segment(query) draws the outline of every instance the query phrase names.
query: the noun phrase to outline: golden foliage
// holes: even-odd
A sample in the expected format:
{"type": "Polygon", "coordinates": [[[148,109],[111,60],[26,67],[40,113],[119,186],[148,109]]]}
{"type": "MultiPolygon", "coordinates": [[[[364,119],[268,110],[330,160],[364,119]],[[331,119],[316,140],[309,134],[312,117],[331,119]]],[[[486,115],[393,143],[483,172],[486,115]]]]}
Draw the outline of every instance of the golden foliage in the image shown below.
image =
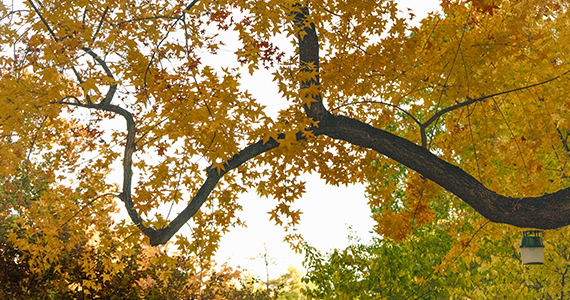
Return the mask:
{"type": "MultiPolygon", "coordinates": [[[[458,165],[487,188],[505,196],[539,196],[568,187],[568,138],[570,99],[566,81],[569,70],[568,7],[566,2],[496,0],[442,1],[442,10],[428,15],[418,26],[409,25],[412,14],[402,15],[393,1],[357,1],[313,0],[300,5],[296,1],[256,0],[224,1],[27,1],[25,9],[1,5],[0,35],[0,173],[7,201],[1,216],[14,219],[15,229],[6,230],[8,240],[16,247],[31,254],[30,269],[45,270],[57,259],[53,254],[70,248],[86,237],[71,234],[65,243],[60,234],[94,228],[101,236],[100,245],[119,247],[107,260],[130,248],[113,244],[127,238],[140,241],[139,228],[153,245],[165,243],[191,219],[192,238],[180,235],[175,243],[185,256],[194,253],[207,260],[216,249],[221,236],[233,226],[241,225],[239,195],[249,189],[278,202],[269,214],[269,219],[289,229],[299,223],[301,211],[291,208],[291,202],[300,198],[306,189],[299,177],[306,172],[316,172],[332,186],[378,180],[386,183],[370,187],[370,206],[383,208],[376,216],[379,233],[401,239],[414,227],[432,221],[438,208],[450,204],[449,196],[427,178],[443,178],[437,183],[461,186],[462,182],[447,183],[448,175],[425,169],[424,174],[406,173],[397,180],[390,177],[401,172],[391,159],[404,163],[397,152],[380,157],[376,149],[384,147],[361,128],[385,134],[392,133],[426,149],[451,164],[458,165]],[[245,76],[268,69],[273,83],[288,106],[271,115],[266,106],[274,99],[258,99],[243,84],[245,76]],[[28,178],[33,175],[46,184],[32,196],[20,194],[15,177],[28,178]],[[109,217],[116,212],[116,197],[123,202],[131,221],[108,227],[109,217]],[[326,121],[354,120],[352,128],[336,128],[326,121]],[[110,174],[117,169],[123,172],[122,180],[115,180],[110,174]],[[340,129],[354,130],[354,134],[339,134],[340,129]],[[405,196],[395,199],[397,190],[405,196]]],[[[426,150],[423,156],[405,160],[410,166],[430,155],[426,150]]],[[[88,259],[80,267],[84,272],[94,267],[88,259]]],[[[146,288],[154,284],[147,277],[138,279],[146,288]]],[[[23,179],[31,192],[37,187],[28,179],[23,179]]],[[[300,237],[292,233],[287,240],[298,241],[300,237]]]]}

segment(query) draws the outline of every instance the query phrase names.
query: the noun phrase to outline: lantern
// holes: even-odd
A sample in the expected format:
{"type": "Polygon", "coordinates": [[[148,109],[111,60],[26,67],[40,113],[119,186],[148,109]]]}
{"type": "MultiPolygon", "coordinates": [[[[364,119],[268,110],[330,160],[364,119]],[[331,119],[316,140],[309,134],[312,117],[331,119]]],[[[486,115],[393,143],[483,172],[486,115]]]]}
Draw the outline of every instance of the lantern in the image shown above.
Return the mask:
{"type": "Polygon", "coordinates": [[[520,246],[522,263],[525,265],[538,264],[543,264],[544,258],[544,245],[542,239],[540,235],[541,231],[524,231],[520,246]]]}

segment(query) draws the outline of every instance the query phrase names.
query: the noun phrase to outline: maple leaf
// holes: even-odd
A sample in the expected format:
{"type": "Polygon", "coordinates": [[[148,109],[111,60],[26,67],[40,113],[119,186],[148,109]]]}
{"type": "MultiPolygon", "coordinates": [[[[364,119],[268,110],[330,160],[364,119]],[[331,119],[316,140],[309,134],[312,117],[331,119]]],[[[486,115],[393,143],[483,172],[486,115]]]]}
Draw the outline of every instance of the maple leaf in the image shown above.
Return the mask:
{"type": "Polygon", "coordinates": [[[486,0],[471,0],[470,2],[472,3],[473,7],[477,8],[476,9],[484,14],[486,13],[492,16],[499,8],[495,3],[494,1],[486,0]]]}

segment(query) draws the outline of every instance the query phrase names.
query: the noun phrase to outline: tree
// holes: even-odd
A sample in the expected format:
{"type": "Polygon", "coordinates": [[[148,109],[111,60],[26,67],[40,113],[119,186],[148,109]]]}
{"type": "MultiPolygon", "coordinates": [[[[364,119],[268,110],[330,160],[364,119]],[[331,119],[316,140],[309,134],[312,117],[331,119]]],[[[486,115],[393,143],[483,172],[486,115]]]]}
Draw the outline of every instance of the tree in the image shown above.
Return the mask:
{"type": "Polygon", "coordinates": [[[278,278],[269,280],[265,282],[261,281],[258,277],[250,274],[243,276],[240,282],[240,286],[232,296],[236,299],[271,299],[282,300],[297,299],[301,300],[306,298],[302,295],[301,291],[305,286],[301,281],[302,275],[298,269],[292,266],[290,266],[285,274],[280,275],[278,278]]]}
{"type": "MultiPolygon", "coordinates": [[[[429,200],[447,189],[490,221],[524,227],[551,229],[569,225],[570,193],[566,174],[569,101],[566,80],[569,69],[567,59],[567,3],[541,0],[523,2],[503,0],[441,1],[442,12],[430,14],[417,28],[407,25],[412,13],[402,15],[393,1],[201,1],[28,1],[22,9],[2,5],[0,90],[2,130],[2,176],[10,178],[18,166],[27,162],[50,161],[41,169],[50,185],[83,187],[77,199],[84,204],[108,192],[123,202],[133,224],[155,245],[167,243],[191,218],[194,224],[192,241],[180,236],[176,242],[181,251],[212,253],[221,234],[243,221],[236,219],[239,193],[255,188],[259,195],[276,198],[277,207],[269,213],[272,220],[288,228],[298,223],[301,211],[291,209],[290,203],[301,196],[305,186],[298,176],[305,172],[318,172],[330,185],[348,184],[386,176],[400,163],[409,169],[410,209],[382,214],[378,221],[393,234],[404,236],[414,222],[430,222],[429,200]],[[273,71],[273,81],[289,105],[274,119],[264,114],[263,99],[257,100],[240,85],[240,67],[215,68],[204,63],[204,53],[216,54],[223,50],[228,32],[232,32],[238,44],[232,58],[251,73],[263,68],[273,71]],[[106,181],[113,163],[122,160],[123,179],[119,187],[106,181]],[[180,203],[185,207],[175,218],[158,207],[180,203]],[[126,131],[104,127],[115,116],[126,122],[126,131]],[[276,38],[283,37],[294,44],[294,53],[286,53],[276,38]]],[[[389,184],[370,204],[379,207],[397,206],[390,195],[399,187],[389,184]]],[[[44,195],[42,205],[59,205],[72,209],[69,201],[56,202],[55,190],[44,195]]],[[[287,239],[293,242],[300,237],[291,231],[287,239]]]]}
{"type": "MultiPolygon", "coordinates": [[[[67,207],[56,205],[46,205],[46,196],[53,196],[59,187],[50,187],[32,163],[17,168],[14,178],[2,178],[0,186],[0,269],[0,299],[72,299],[83,298],[127,299],[233,299],[240,291],[236,286],[242,272],[223,265],[217,269],[212,261],[204,261],[202,256],[173,254],[165,247],[152,247],[142,241],[139,230],[128,232],[113,229],[118,227],[113,220],[114,203],[92,201],[74,213],[67,207]],[[83,212],[88,218],[75,218],[83,212]]],[[[80,203],[75,196],[82,193],[63,190],[59,200],[68,205],[80,203]]]]}
{"type": "Polygon", "coordinates": [[[529,299],[566,299],[570,290],[567,281],[569,262],[569,250],[568,228],[547,231],[544,237],[545,249],[545,265],[526,266],[522,264],[519,248],[521,235],[518,229],[509,225],[491,223],[476,215],[471,211],[470,216],[458,224],[456,220],[450,220],[427,224],[415,229],[404,239],[398,242],[389,237],[377,238],[370,244],[354,243],[345,249],[335,250],[325,255],[308,245],[304,264],[308,271],[303,280],[312,284],[305,292],[309,299],[529,299]]]}
{"type": "MultiPolygon", "coordinates": [[[[390,229],[393,224],[380,221],[375,231],[391,233],[377,236],[370,243],[364,244],[350,236],[353,245],[341,250],[337,249],[324,255],[309,245],[305,245],[305,266],[308,272],[302,281],[312,284],[303,292],[311,299],[510,299],[564,299],[569,290],[567,282],[568,256],[568,227],[547,231],[544,238],[545,248],[545,264],[541,266],[526,266],[522,264],[519,247],[521,235],[520,229],[509,225],[492,223],[482,217],[466,204],[446,193],[441,193],[432,199],[430,204],[432,222],[422,222],[421,218],[413,218],[408,227],[404,226],[398,230],[390,229]]],[[[390,196],[394,199],[392,207],[375,207],[371,210],[375,219],[384,220],[386,215],[397,213],[405,216],[415,205],[413,199],[418,189],[405,184],[408,179],[409,170],[401,165],[390,172],[382,172],[390,176],[369,181],[368,192],[383,191],[383,187],[391,184],[400,187],[390,196]]],[[[379,195],[369,194],[371,198],[379,195]]]]}

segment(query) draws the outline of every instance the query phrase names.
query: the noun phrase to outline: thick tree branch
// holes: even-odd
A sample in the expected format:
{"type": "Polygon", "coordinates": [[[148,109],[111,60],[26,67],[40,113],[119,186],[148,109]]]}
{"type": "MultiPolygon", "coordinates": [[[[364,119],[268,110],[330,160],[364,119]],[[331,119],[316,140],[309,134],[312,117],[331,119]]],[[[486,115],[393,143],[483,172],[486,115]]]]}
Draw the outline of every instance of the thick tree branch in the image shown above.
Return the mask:
{"type": "MultiPolygon", "coordinates": [[[[297,35],[299,44],[299,53],[301,72],[312,74],[316,74],[313,78],[301,82],[301,95],[303,95],[303,90],[308,90],[313,86],[320,87],[320,78],[318,74],[320,66],[319,59],[319,45],[315,25],[307,20],[307,16],[309,15],[309,11],[307,7],[296,4],[293,8],[291,12],[294,17],[294,23],[298,33],[297,35]]],[[[320,93],[316,95],[307,93],[306,97],[313,97],[309,105],[305,104],[304,107],[307,116],[317,121],[331,114],[323,105],[322,97],[320,93]]]]}
{"type": "MultiPolygon", "coordinates": [[[[529,227],[543,229],[553,229],[562,227],[570,224],[570,188],[538,197],[516,198],[502,196],[488,189],[480,182],[460,168],[441,159],[427,150],[405,139],[352,118],[323,113],[322,99],[320,95],[314,97],[318,105],[312,104],[310,109],[305,108],[308,117],[318,120],[318,128],[313,130],[315,135],[325,135],[332,138],[342,140],[355,145],[374,150],[416,171],[451,192],[471,206],[482,215],[493,222],[504,223],[520,227],[529,227]]],[[[295,23],[306,31],[299,44],[299,50],[301,58],[301,67],[308,65],[318,65],[318,50],[319,46],[314,25],[307,26],[304,22],[309,11],[304,8],[295,14],[295,23]]],[[[446,112],[492,97],[526,89],[552,81],[564,76],[570,72],[570,70],[561,75],[539,83],[516,89],[474,99],[455,105],[441,111],[425,122],[424,126],[429,125],[446,112]]],[[[313,85],[319,85],[318,76],[316,80],[306,82],[301,88],[309,88],[313,85]]],[[[313,71],[308,69],[302,69],[307,72],[313,71]]]]}
{"type": "Polygon", "coordinates": [[[154,230],[143,225],[143,221],[134,207],[131,191],[132,189],[132,157],[136,149],[136,143],[135,139],[136,133],[136,127],[134,119],[131,113],[124,109],[118,106],[109,104],[86,104],[75,102],[66,102],[60,101],[59,104],[63,104],[91,109],[98,109],[116,113],[122,116],[125,120],[127,124],[127,134],[123,159],[123,186],[122,191],[119,197],[124,203],[130,218],[146,235],[154,233],[154,230]]]}
{"type": "MultiPolygon", "coordinates": [[[[151,245],[157,245],[164,244],[199,210],[223,175],[236,168],[251,159],[261,154],[278,147],[279,143],[273,138],[266,142],[262,140],[254,144],[247,147],[235,155],[224,164],[224,169],[219,172],[217,169],[208,168],[206,180],[185,209],[166,227],[159,229],[145,226],[141,217],[134,207],[132,196],[132,157],[136,149],[136,125],[133,117],[131,113],[125,109],[110,103],[117,88],[117,84],[113,83],[106,96],[100,103],[96,104],[89,102],[86,104],[80,102],[76,97],[70,96],[65,97],[56,103],[92,109],[97,109],[115,113],[121,115],[125,120],[127,124],[127,137],[125,143],[125,149],[123,159],[123,186],[122,191],[118,196],[125,204],[126,209],[131,219],[144,234],[149,237],[151,245]],[[77,102],[64,102],[68,98],[73,98],[77,102]]],[[[88,47],[81,48],[94,59],[104,70],[107,76],[114,81],[114,77],[110,69],[102,59],[88,47]]],[[[296,133],[297,140],[304,140],[303,132],[296,133]]],[[[186,9],[192,8],[198,1],[194,0],[186,9]]],[[[278,139],[286,138],[284,134],[279,134],[278,139]]],[[[317,51],[316,60],[318,65],[318,53],[317,51]]]]}
{"type": "Polygon", "coordinates": [[[271,139],[267,142],[260,141],[247,147],[234,156],[224,164],[224,169],[219,173],[217,169],[207,168],[207,178],[189,204],[167,227],[156,230],[150,237],[150,245],[157,245],[164,244],[196,213],[207,199],[209,195],[223,175],[240,166],[249,160],[261,154],[278,147],[279,143],[275,139],[271,139]]]}
{"type": "Polygon", "coordinates": [[[520,227],[529,227],[543,229],[553,229],[562,227],[570,224],[570,188],[538,197],[516,198],[502,196],[488,189],[480,182],[460,168],[441,159],[427,150],[407,140],[354,119],[341,116],[333,116],[321,121],[319,128],[315,130],[315,134],[323,134],[333,138],[343,140],[356,145],[374,150],[409,167],[457,196],[471,206],[482,215],[493,222],[504,223],[520,227]]]}
{"type": "MultiPolygon", "coordinates": [[[[143,224],[143,220],[134,207],[131,190],[132,190],[132,156],[136,148],[136,140],[135,142],[136,128],[135,123],[131,113],[121,107],[113,105],[89,104],[59,101],[58,103],[61,104],[93,109],[98,109],[116,113],[122,116],[127,122],[127,138],[125,144],[125,150],[123,160],[123,188],[121,194],[118,196],[124,203],[130,218],[137,226],[150,240],[150,244],[154,246],[167,243],[178,230],[199,210],[219,181],[225,174],[232,170],[237,168],[246,162],[255,157],[279,146],[279,142],[271,137],[266,143],[262,140],[243,149],[224,164],[224,169],[218,172],[217,169],[207,168],[207,178],[201,187],[185,209],[166,227],[159,229],[148,227],[143,224]]],[[[302,132],[298,132],[296,136],[297,141],[305,140],[302,132]]],[[[279,134],[278,139],[286,138],[284,134],[279,134]]]]}

